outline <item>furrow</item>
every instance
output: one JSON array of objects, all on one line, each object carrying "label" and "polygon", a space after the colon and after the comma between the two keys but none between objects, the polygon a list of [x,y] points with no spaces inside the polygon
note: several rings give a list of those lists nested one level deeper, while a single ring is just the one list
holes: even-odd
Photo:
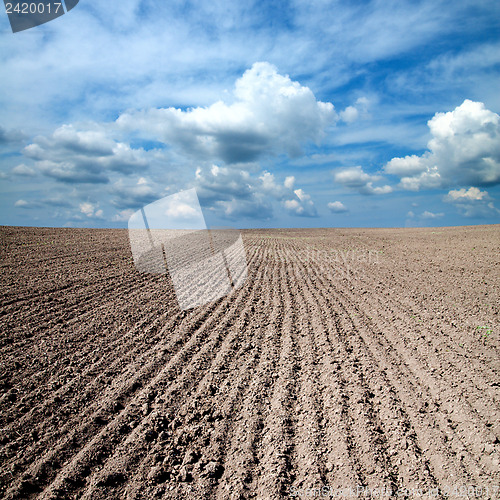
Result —
[{"label": "furrow", "polygon": [[[144,382],[141,390],[125,404],[120,404],[120,413],[97,433],[86,433],[87,437],[81,440],[84,446],[70,458],[58,475],[44,492],[42,497],[49,497],[57,491],[78,490],[85,485],[88,477],[96,467],[101,467],[121,443],[130,441],[131,436],[141,435],[141,419],[138,408],[142,407],[145,398],[155,390],[168,394],[175,400],[183,398],[187,391],[195,385],[202,376],[203,372],[211,363],[217,350],[228,334],[223,329],[229,327],[233,320],[233,314],[248,298],[251,292],[251,286],[246,286],[238,293],[230,295],[210,306],[204,308],[207,314],[202,323],[194,322],[190,327],[195,330],[182,349],[154,374],[149,376]],[[214,329],[220,315],[224,318],[219,327],[224,333]],[[159,364],[163,353],[159,349]],[[116,396],[109,400],[116,401]]]},{"label": "furrow", "polygon": [[[420,444],[420,448],[432,466],[433,473],[438,481],[442,482],[452,474],[456,477],[466,478],[470,484],[480,484],[484,479],[484,475],[476,462],[469,455],[470,451],[466,448],[440,411],[429,390],[407,363],[407,359],[391,345],[383,333],[371,331],[368,318],[364,320],[364,314],[357,305],[348,300],[342,291],[335,289],[334,296],[338,300],[337,304],[345,311],[344,317],[347,328],[357,331],[361,335],[350,337],[358,342],[352,346],[371,357],[380,365],[381,372],[386,374],[391,384],[399,395],[402,404],[410,418],[413,426],[417,433]],[[459,464],[451,458],[455,455],[462,456],[462,460]],[[424,406],[424,401],[432,401],[432,406]],[[350,314],[347,308],[351,308]]]},{"label": "furrow", "polygon": [[[293,320],[294,316],[290,301],[286,301],[282,296],[283,320],[281,331],[275,333],[282,336],[278,363],[275,369],[276,375],[269,404],[270,410],[265,419],[261,443],[261,449],[258,454],[260,470],[256,491],[258,498],[277,499],[289,494],[292,485],[298,470],[296,461],[296,418],[297,384],[296,375],[299,365],[297,358],[296,327]],[[280,266],[275,271],[279,276],[283,287],[282,293],[289,294],[288,288],[291,284],[287,280],[284,266]],[[278,245],[277,251],[278,255],[282,254],[282,245]]]}]

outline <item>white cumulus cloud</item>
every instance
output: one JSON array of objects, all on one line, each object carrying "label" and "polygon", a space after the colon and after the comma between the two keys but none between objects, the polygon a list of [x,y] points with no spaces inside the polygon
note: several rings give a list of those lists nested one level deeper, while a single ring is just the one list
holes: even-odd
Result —
[{"label": "white cumulus cloud", "polygon": [[439,218],[444,216],[444,213],[435,213],[428,211],[424,211],[421,215],[422,218],[425,219],[434,219]]},{"label": "white cumulus cloud", "polygon": [[176,219],[190,219],[198,216],[199,212],[195,208],[191,206],[186,203],[173,203],[166,211],[165,213],[168,217]]},{"label": "white cumulus cloud", "polygon": [[475,187],[471,187],[467,190],[464,188],[457,190],[450,190],[448,194],[445,197],[445,201],[453,202],[458,201],[462,201],[466,200],[469,201],[482,200],[488,197],[488,193],[479,189]]},{"label": "white cumulus cloud", "polygon": [[466,100],[451,112],[436,114],[428,123],[432,137],[428,143],[428,151],[420,156],[413,155],[402,158],[394,158],[385,165],[385,173],[400,176],[402,188],[415,191],[424,188],[442,188],[469,185],[473,184],[479,186],[494,185],[500,183],[500,116],[484,107],[483,103]]},{"label": "white cumulus cloud", "polygon": [[341,169],[334,172],[334,181],[350,189],[355,190],[362,194],[368,195],[377,194],[386,194],[392,192],[392,187],[388,185],[378,186],[374,186],[374,183],[382,180],[382,177],[378,175],[372,175],[364,172],[361,166],[355,166]]},{"label": "white cumulus cloud", "polygon": [[32,168],[24,164],[20,164],[18,165],[12,169],[12,173],[16,175],[30,177],[32,177],[36,175],[36,171]]},{"label": "white cumulus cloud", "polygon": [[289,189],[293,189],[295,182],[295,177],[293,176],[287,176],[284,182],[284,186]]},{"label": "white cumulus cloud", "polygon": [[304,190],[300,188],[293,191],[296,197],[295,199],[289,199],[284,201],[283,204],[288,212],[294,215],[305,217],[317,217],[317,212],[315,206],[309,195],[303,191]]},{"label": "white cumulus cloud", "polygon": [[369,100],[365,97],[358,98],[353,106],[349,106],[339,113],[340,119],[347,123],[351,123],[357,120],[361,117],[366,117],[368,114],[368,110]]},{"label": "white cumulus cloud", "polygon": [[341,202],[339,201],[335,201],[333,202],[329,202],[327,205],[331,213],[344,213],[348,211],[347,207]]},{"label": "white cumulus cloud", "polygon": [[452,204],[458,211],[460,213],[466,217],[475,217],[480,218],[492,216],[496,216],[500,214],[500,210],[496,208],[492,199],[489,195],[487,191],[482,191],[476,187],[469,187],[469,189],[462,188],[458,190],[451,190],[443,197],[443,201]]},{"label": "white cumulus cloud", "polygon": [[135,209],[124,209],[115,214],[112,218],[112,221],[117,222],[124,222],[128,221],[135,211],[133,210]]},{"label": "white cumulus cloud", "polygon": [[161,194],[158,189],[150,185],[144,177],[140,177],[136,183],[133,183],[123,178],[118,179],[112,186],[110,190],[111,194],[115,196],[110,202],[116,207],[122,209],[138,208],[154,201],[159,198]]},{"label": "white cumulus cloud", "polygon": [[[146,151],[142,148],[133,148],[127,143],[112,139],[109,131],[102,125],[94,123],[86,125],[87,129],[79,130],[75,125],[64,125],[58,128],[48,137],[38,136],[23,151],[24,155],[34,161],[35,168],[47,176],[66,183],[109,183],[109,173],[129,174],[148,169],[151,163],[161,159],[161,153],[155,150]],[[19,166],[14,169],[18,175],[29,175],[27,168]]]},{"label": "white cumulus cloud", "polygon": [[97,218],[99,219],[103,217],[103,210],[99,209],[97,209],[98,205],[88,202],[83,202],[79,204],[80,212],[89,218]]},{"label": "white cumulus cloud", "polygon": [[117,119],[117,124],[127,130],[134,130],[162,141],[200,159],[224,160],[227,164],[252,161],[263,155],[285,153],[294,158],[301,154],[301,144],[308,142],[319,142],[323,136],[325,128],[337,119],[332,103],[318,101],[310,89],[277,72],[277,68],[266,62],[255,63],[236,82],[231,102],[218,101],[207,107],[196,107],[184,111],[174,107],[124,113]]},{"label": "white cumulus cloud", "polygon": [[209,168],[199,167],[196,172],[195,185],[201,203],[205,208],[222,210],[223,214],[231,218],[241,217],[267,219],[271,218],[273,214],[273,202],[281,202],[289,213],[300,216],[317,216],[314,204],[309,195],[300,188],[293,190],[294,184],[288,177],[283,184],[276,181],[274,174],[266,171],[253,174],[242,168],[224,167],[213,165]]}]

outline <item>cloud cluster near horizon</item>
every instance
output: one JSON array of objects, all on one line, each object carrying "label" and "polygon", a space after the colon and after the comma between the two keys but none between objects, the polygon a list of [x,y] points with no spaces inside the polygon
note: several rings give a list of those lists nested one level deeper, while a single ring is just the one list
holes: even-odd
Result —
[{"label": "cloud cluster near horizon", "polygon": [[242,217],[269,219],[273,213],[273,201],[279,202],[290,215],[305,217],[314,217],[318,214],[310,196],[302,188],[294,189],[294,177],[287,177],[283,183],[277,183],[274,175],[266,171],[261,172],[257,175],[253,175],[246,170],[239,168],[212,166],[206,169],[198,168],[196,172],[196,180],[195,184],[200,200],[204,206],[222,209],[225,216],[232,220]]},{"label": "cloud cluster near horizon", "polygon": [[[397,187],[407,191],[434,190],[452,188],[442,200],[452,205],[466,218],[498,217],[500,211],[486,191],[480,191],[479,187],[500,185],[500,116],[484,107],[484,103],[466,100],[452,111],[444,113],[438,112],[428,123],[432,138],[428,141],[428,150],[422,155],[410,155],[402,158],[398,157],[392,159],[384,167],[384,172],[399,177],[400,181]],[[442,217],[444,213],[433,215],[429,212],[424,212],[421,217],[427,219]]]},{"label": "cloud cluster near horizon", "polygon": [[[175,190],[196,186],[203,204],[232,220],[240,218],[271,219],[276,202],[290,216],[317,217],[318,211],[311,195],[296,186],[296,176],[288,175],[281,181],[260,166],[259,160],[284,155],[293,158],[303,154],[302,147],[310,143],[318,143],[339,119],[332,103],[318,101],[310,89],[280,74],[272,64],[256,63],[237,80],[229,102],[218,101],[210,106],[186,109],[164,108],[125,112],[113,123],[90,123],[84,128],[64,124],[47,137],[38,136],[23,151],[26,161],[33,160],[32,166],[20,163],[11,170],[11,175],[29,177],[41,175],[69,185],[79,185],[85,193],[85,186],[100,184],[105,186],[116,211],[111,220],[122,221],[135,209]],[[500,184],[500,117],[485,108],[483,103],[467,100],[453,111],[435,114],[428,124],[432,138],[428,142],[429,150],[420,156],[394,157],[381,170],[369,173],[360,165],[333,169],[333,186],[339,186],[347,193],[382,196],[403,190],[434,190],[455,187],[442,199],[467,217],[482,216],[499,212],[490,196],[474,187]],[[151,179],[168,169],[172,179],[185,164],[197,165],[194,177],[185,176],[184,182],[177,181],[162,189]],[[87,199],[80,202],[78,218],[103,219],[104,210]],[[164,145],[153,148],[132,147],[130,143],[116,137],[130,134]],[[331,214],[349,214],[349,209],[340,199],[326,204]],[[14,206],[26,209],[53,204],[50,198],[31,203],[19,198]],[[339,114],[345,123],[353,122],[355,113],[353,107]],[[423,211],[420,219],[435,219],[445,214]],[[398,177],[400,182],[390,183],[390,176]],[[368,101],[361,100],[364,107]]]},{"label": "cloud cluster near horizon", "polygon": [[[238,218],[271,219],[276,202],[290,216],[317,217],[317,211],[311,196],[297,186],[293,175],[277,183],[274,175],[261,167],[257,160],[284,155],[293,158],[302,154],[301,148],[309,143],[319,143],[328,127],[335,123],[337,116],[331,103],[318,101],[310,89],[280,74],[272,64],[260,62],[255,64],[236,81],[233,93],[227,97],[229,102],[219,101],[209,106],[183,110],[176,108],[124,112],[115,122],[62,125],[48,136],[38,136],[23,149],[24,161],[10,170],[13,176],[35,177],[39,175],[69,186],[78,186],[82,193],[91,192],[93,185],[103,185],[111,199],[110,203],[116,210],[113,221],[123,221],[133,210],[170,192],[195,186],[205,204],[231,220]],[[86,199],[78,204],[80,213],[89,218],[102,218],[104,211]],[[118,139],[122,135],[155,141],[157,148],[131,147],[132,142]],[[162,188],[153,180],[171,178],[168,188]],[[187,165],[196,172],[183,178],[179,174]],[[27,208],[33,206],[20,199],[16,206]],[[47,204],[48,200],[40,200],[39,205]]]}]

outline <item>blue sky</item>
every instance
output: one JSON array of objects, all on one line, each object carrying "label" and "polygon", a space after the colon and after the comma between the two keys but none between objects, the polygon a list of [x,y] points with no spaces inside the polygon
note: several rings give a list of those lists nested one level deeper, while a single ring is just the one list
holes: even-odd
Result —
[{"label": "blue sky", "polygon": [[117,3],[82,0],[71,12],[39,27],[12,34],[6,14],[0,16],[0,225],[91,227],[127,227],[128,218],[136,210],[163,197],[194,187],[210,223],[240,227],[388,227],[486,224],[500,222],[500,4],[496,1],[373,1],[207,2],[123,0]]}]

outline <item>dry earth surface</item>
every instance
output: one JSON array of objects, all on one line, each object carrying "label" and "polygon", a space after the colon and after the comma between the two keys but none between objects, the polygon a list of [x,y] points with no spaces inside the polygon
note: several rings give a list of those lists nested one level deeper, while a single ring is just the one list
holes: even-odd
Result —
[{"label": "dry earth surface", "polygon": [[500,344],[499,339],[500,225],[452,228],[379,229],[252,230],[243,232],[249,275],[244,286],[220,300],[189,311],[180,311],[172,286],[165,276],[144,275],[134,269],[126,231],[0,227],[0,420],[0,498],[173,499],[214,499],[344,497],[381,492],[402,498],[431,497],[498,498],[500,482]]}]

